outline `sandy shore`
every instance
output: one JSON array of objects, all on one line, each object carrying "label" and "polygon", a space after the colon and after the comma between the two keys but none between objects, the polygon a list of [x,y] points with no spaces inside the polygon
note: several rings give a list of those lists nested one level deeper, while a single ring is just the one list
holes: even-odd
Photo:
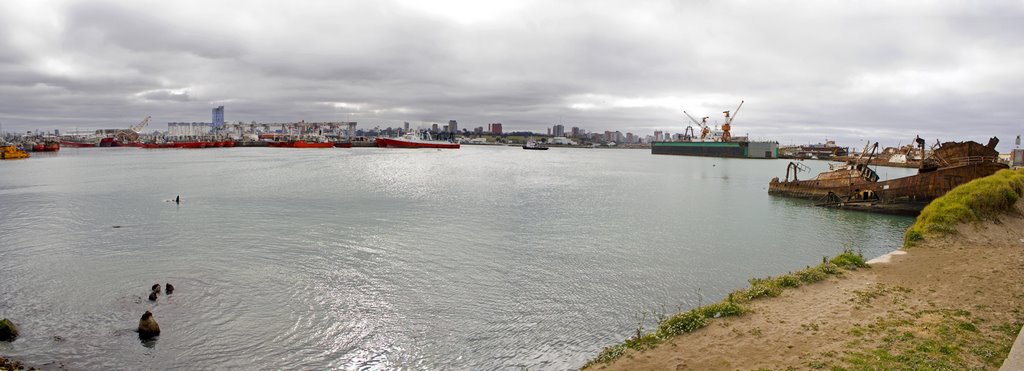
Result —
[{"label": "sandy shore", "polygon": [[[749,305],[753,312],[742,316],[717,319],[705,328],[679,336],[653,349],[642,352],[631,350],[611,364],[597,365],[589,369],[635,370],[662,369],[830,369],[834,368],[999,369],[1024,321],[1024,216],[1007,214],[997,222],[958,226],[959,234],[925,242],[913,248],[873,260],[872,268],[848,272],[839,278],[787,290],[780,297],[754,300]],[[1018,202],[1017,211],[1024,212],[1024,204]]]}]

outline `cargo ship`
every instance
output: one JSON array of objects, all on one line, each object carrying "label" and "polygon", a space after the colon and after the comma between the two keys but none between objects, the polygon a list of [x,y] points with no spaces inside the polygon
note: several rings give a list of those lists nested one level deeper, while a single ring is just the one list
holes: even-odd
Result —
[{"label": "cargo ship", "polygon": [[704,117],[699,121],[684,110],[684,114],[701,130],[700,137],[696,136],[693,126],[688,125],[681,139],[677,141],[657,141],[651,143],[651,154],[731,158],[749,158],[770,159],[779,158],[779,148],[777,142],[749,142],[746,137],[734,138],[731,134],[731,124],[738,113],[744,102],[742,100],[740,104],[734,111],[723,111],[726,120],[720,129],[711,130],[707,122],[708,117]]},{"label": "cargo ship", "polygon": [[460,149],[460,144],[444,141],[440,141],[428,139],[422,139],[417,135],[410,133],[402,137],[394,138],[377,137],[375,142],[377,147],[390,148],[433,148],[456,149]]}]

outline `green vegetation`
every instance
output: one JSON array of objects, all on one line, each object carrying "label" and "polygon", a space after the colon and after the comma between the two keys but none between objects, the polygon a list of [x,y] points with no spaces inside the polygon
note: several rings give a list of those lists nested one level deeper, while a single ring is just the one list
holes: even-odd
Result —
[{"label": "green vegetation", "polygon": [[976,179],[953,189],[942,197],[936,199],[923,209],[916,221],[905,233],[904,247],[911,247],[927,237],[955,233],[955,226],[960,223],[977,221],[992,218],[999,214],[1012,210],[1015,204],[1024,194],[1024,170],[1002,170],[988,177]]},{"label": "green vegetation", "polygon": [[743,315],[750,310],[741,304],[758,298],[779,296],[785,288],[795,288],[803,285],[821,281],[833,275],[840,275],[843,271],[869,267],[861,254],[847,250],[830,260],[825,256],[822,263],[814,267],[808,267],[803,270],[776,277],[750,279],[750,288],[731,292],[724,301],[692,309],[686,312],[679,313],[660,322],[657,330],[645,334],[638,330],[636,335],[620,344],[605,348],[597,357],[591,360],[582,367],[586,368],[601,363],[608,363],[623,356],[627,349],[642,350],[650,349],[674,336],[695,331],[706,326],[715,318]]},{"label": "green vegetation", "polygon": [[[970,312],[959,310],[927,310],[909,313],[904,319],[884,319],[866,326],[858,326],[858,330],[849,332],[855,339],[848,344],[850,349],[838,360],[832,354],[831,360],[844,365],[831,365],[835,370],[857,369],[971,369],[980,364],[997,369],[1008,353],[1016,334],[997,330],[986,334],[979,329],[977,323],[984,319],[973,317]],[[1012,328],[1014,324],[1003,324],[998,328]]]}]

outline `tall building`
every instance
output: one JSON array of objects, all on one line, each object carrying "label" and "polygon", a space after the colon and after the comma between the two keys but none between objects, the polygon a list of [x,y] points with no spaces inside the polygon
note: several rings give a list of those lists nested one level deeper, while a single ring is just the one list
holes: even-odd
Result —
[{"label": "tall building", "polygon": [[430,131],[437,133],[435,132],[439,132],[439,127],[437,123],[433,123],[431,128],[432,130]]},{"label": "tall building", "polygon": [[404,127],[403,125],[404,131],[405,132],[409,132],[410,126],[409,122],[404,122]]},{"label": "tall building", "polygon": [[224,127],[224,106],[220,106],[212,109],[212,125],[214,129],[219,129]]},{"label": "tall building", "polygon": [[453,133],[458,132],[458,125],[456,120],[450,120],[448,126],[448,131]]},{"label": "tall building", "polygon": [[565,136],[564,125],[559,124],[552,126],[551,134],[556,137],[561,137]]},{"label": "tall building", "polygon": [[494,135],[501,135],[502,133],[502,124],[500,123],[491,123],[489,124],[488,125],[488,132],[489,132]]},{"label": "tall building", "polygon": [[571,136],[575,138],[581,137],[582,136],[579,127],[572,127],[571,130]]}]

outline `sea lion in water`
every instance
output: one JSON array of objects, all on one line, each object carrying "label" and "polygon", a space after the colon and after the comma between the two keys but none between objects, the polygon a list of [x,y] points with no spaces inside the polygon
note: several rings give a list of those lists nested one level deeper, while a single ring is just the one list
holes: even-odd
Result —
[{"label": "sea lion in water", "polygon": [[151,301],[156,301],[157,299],[157,292],[151,292],[149,295],[148,299]]},{"label": "sea lion in water", "polygon": [[161,292],[161,288],[160,284],[154,284],[151,288],[151,290],[155,293],[159,293]]},{"label": "sea lion in water", "polygon": [[160,335],[160,330],[159,326],[153,317],[153,315],[150,311],[146,311],[142,316],[139,322],[138,328],[137,330],[141,339],[148,339]]},{"label": "sea lion in water", "polygon": [[166,294],[171,295],[174,289],[174,287],[172,284],[168,283],[165,284],[166,290]]}]

